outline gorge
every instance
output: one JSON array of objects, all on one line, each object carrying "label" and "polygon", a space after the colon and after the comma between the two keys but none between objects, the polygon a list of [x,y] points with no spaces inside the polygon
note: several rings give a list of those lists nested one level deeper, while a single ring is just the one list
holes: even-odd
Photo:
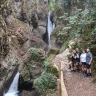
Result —
[{"label": "gorge", "polygon": [[[67,48],[70,52],[71,51],[77,47],[81,50],[83,49],[90,48],[91,51],[93,55],[92,69],[93,71],[93,81],[96,82],[96,51],[95,53],[96,45],[96,1],[94,0],[1,0],[0,3],[0,96],[42,96],[52,96],[49,94],[51,94],[57,91],[57,79],[59,76],[57,63],[62,59],[58,60],[57,59],[56,65],[52,62],[57,55],[58,58],[58,54],[59,54],[63,53]],[[25,86],[29,86],[30,87],[25,87]],[[67,54],[66,57],[67,59]]]},{"label": "gorge", "polygon": [[[0,58],[1,62],[0,73],[1,78],[0,81],[0,96],[15,96],[19,95],[18,85],[19,79],[19,73],[16,73],[19,71],[21,76],[22,75],[23,75],[25,82],[26,80],[29,81],[28,76],[26,78],[26,75],[24,78],[24,75],[29,74],[30,69],[29,68],[27,73],[26,73],[26,70],[24,70],[23,69],[24,65],[26,67],[28,66],[23,63],[28,62],[24,60],[27,59],[26,55],[31,47],[40,48],[35,51],[37,51],[38,50],[43,51],[40,54],[44,51],[41,50],[47,51],[48,49],[48,45],[43,41],[43,37],[45,33],[46,35],[46,28],[48,33],[47,37],[48,44],[50,40],[50,35],[52,31],[53,27],[53,25],[50,19],[50,13],[48,13],[48,1],[46,1],[46,3],[42,0],[39,4],[39,10],[37,10],[37,7],[33,5],[37,3],[38,2],[31,1],[31,0],[27,2],[27,0],[20,0],[16,1],[12,0],[10,1],[5,0],[5,1],[0,2],[2,5],[6,3],[8,5],[4,5],[4,9],[1,10],[2,14],[0,16],[1,27],[0,27],[2,30],[1,37],[0,37],[3,41],[0,41],[1,43],[1,54]],[[33,78],[37,78],[41,73],[42,67],[36,60],[37,64],[37,66],[34,61],[35,60],[31,61],[34,62],[34,66],[32,66],[33,70],[33,76],[29,77],[32,79]],[[41,9],[44,7],[46,9]],[[47,19],[48,21],[48,26],[47,23]],[[5,40],[5,43],[3,44],[3,43]],[[4,47],[2,46],[4,45],[6,47]],[[40,5],[44,4],[43,5],[43,6]],[[30,8],[33,7],[33,9]],[[3,50],[5,48],[4,52]],[[37,70],[39,69],[40,67],[40,70]],[[24,71],[25,71],[25,73],[23,73]],[[3,56],[4,53],[4,58]],[[36,68],[34,67],[37,67],[37,69]],[[16,70],[15,72],[13,71]],[[32,75],[31,72],[30,74]],[[15,86],[16,88],[13,87]],[[29,88],[25,89],[26,90]],[[50,25],[51,23],[51,27]],[[4,33],[4,37],[3,35]],[[19,68],[18,66],[19,64]],[[11,92],[12,91],[14,92]]]}]

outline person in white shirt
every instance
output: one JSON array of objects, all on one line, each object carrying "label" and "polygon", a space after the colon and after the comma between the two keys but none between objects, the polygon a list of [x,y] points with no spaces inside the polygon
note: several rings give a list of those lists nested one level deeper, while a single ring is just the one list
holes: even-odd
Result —
[{"label": "person in white shirt", "polygon": [[86,54],[84,50],[83,50],[81,55],[80,58],[80,62],[82,65],[82,71],[85,72],[86,72]]}]

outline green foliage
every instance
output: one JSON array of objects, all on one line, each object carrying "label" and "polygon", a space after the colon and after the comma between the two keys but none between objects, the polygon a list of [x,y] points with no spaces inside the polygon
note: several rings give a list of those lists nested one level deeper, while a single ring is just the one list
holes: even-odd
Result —
[{"label": "green foliage", "polygon": [[56,38],[56,43],[60,44],[64,44],[63,43],[69,35],[69,30],[72,28],[70,27],[57,26],[53,31],[52,33]]},{"label": "green foliage", "polygon": [[33,48],[30,48],[26,54],[26,58],[24,62],[24,70],[23,68],[24,72],[24,76],[23,76],[26,80],[34,78],[31,76],[36,73],[37,73],[39,72],[35,71],[35,69],[38,70],[35,68],[36,66],[43,67],[43,62],[44,64],[45,57],[42,50],[38,49],[31,47]]},{"label": "green foliage", "polygon": [[54,74],[57,78],[59,75],[57,68],[54,67],[52,63],[53,58],[54,60],[55,55],[51,55],[45,60],[44,65],[45,69],[44,67],[43,75],[45,73],[49,73]]},{"label": "green foliage", "polygon": [[56,77],[52,74],[48,73],[44,73],[46,74],[43,74],[38,78],[34,81],[34,85],[38,88],[40,93],[45,96],[49,93],[54,93],[54,92],[57,88],[57,82]]},{"label": "green foliage", "polygon": [[92,67],[93,73],[93,82],[96,83],[96,56],[94,56],[93,59]]},{"label": "green foliage", "polygon": [[[61,0],[61,4],[64,8],[65,5],[65,7],[69,7],[69,1],[67,0]],[[70,3],[71,3],[71,2],[70,1]]]},{"label": "green foliage", "polygon": [[60,49],[60,53],[61,53],[66,49],[70,47],[68,45],[69,41],[69,40],[67,38]]},{"label": "green foliage", "polygon": [[59,73],[56,67],[52,66],[53,65],[50,65],[46,66],[43,72],[44,73],[48,73],[52,74],[57,77],[59,77]]},{"label": "green foliage", "polygon": [[0,7],[1,5],[0,10],[0,11],[4,8],[6,7],[8,0],[1,0],[0,3]]},{"label": "green foliage", "polygon": [[56,55],[59,54],[59,50],[55,49],[49,49],[48,51],[48,55],[52,54]]},{"label": "green foliage", "polygon": [[96,35],[96,25],[92,31],[92,36],[95,40]]},{"label": "green foliage", "polygon": [[56,91],[57,87],[57,83],[56,76],[58,77],[58,73],[57,69],[53,66],[52,61],[55,56],[56,55],[51,55],[47,58],[46,59],[44,63],[44,69],[40,77],[36,79],[35,80],[34,84],[38,89],[41,94],[45,96],[49,93],[54,93]]},{"label": "green foliage", "polygon": [[54,59],[55,55],[51,55],[45,60],[44,65],[46,67],[50,65],[52,65],[52,59]]},{"label": "green foliage", "polygon": [[[34,86],[35,84],[42,95],[46,96],[47,93],[52,93],[56,90],[57,86],[56,76],[58,75],[58,72],[56,68],[54,66],[53,68],[52,62],[51,62],[55,55],[52,55],[47,58],[46,57],[46,61],[45,59],[43,55],[42,51],[35,48],[30,48],[27,53],[27,61],[25,61],[25,67],[24,67],[26,71],[27,72],[25,77],[30,77],[31,80],[32,78],[32,74],[33,70],[32,72],[32,66],[34,66],[36,62],[36,65],[38,63],[42,63],[40,64],[44,63],[43,64],[44,69],[43,72],[39,78],[35,79],[35,81]],[[45,60],[45,62],[43,61]]]},{"label": "green foliage", "polygon": [[30,48],[27,53],[27,59],[29,59],[30,61],[30,59],[36,62],[42,63],[45,59],[43,52],[44,51],[34,48]]},{"label": "green foliage", "polygon": [[49,9],[51,11],[53,11],[55,8],[55,0],[50,0]]},{"label": "green foliage", "polygon": [[[92,66],[95,80],[96,82],[96,56],[95,52],[96,48],[96,0],[61,0],[62,6],[63,4],[62,10],[61,8],[59,12],[63,14],[58,15],[59,14],[55,13],[59,16],[57,19],[57,26],[58,25],[60,26],[60,23],[59,24],[58,23],[59,22],[61,22],[61,27],[62,26],[64,27],[62,28],[57,31],[55,29],[55,33],[53,30],[53,35],[56,36],[57,41],[61,42],[62,46],[60,50],[60,52],[63,52],[64,49],[68,48],[69,41],[75,39],[76,37],[76,45],[75,43],[72,47],[73,49],[76,48],[76,47],[85,49],[89,47],[90,48],[92,53],[93,53],[93,58],[94,58]],[[68,11],[68,4],[69,2],[67,1],[71,1],[72,6],[70,7],[72,8],[69,15]],[[68,29],[66,31],[66,28],[70,28]],[[68,34],[68,36],[64,36],[67,34]],[[87,7],[85,6],[86,4],[87,6]]]},{"label": "green foliage", "polygon": [[[59,35],[65,39],[66,39],[67,35],[65,38],[65,34],[68,34],[69,36],[69,38],[72,38],[70,39],[75,38],[79,35],[76,34],[81,34],[81,33],[84,34],[86,33],[87,34],[86,32],[87,32],[91,31],[95,24],[96,15],[96,11],[92,9],[90,10],[86,9],[84,10],[75,8],[73,12],[73,15],[72,16],[68,16],[68,14],[66,13],[62,16],[58,17],[61,19],[69,21],[68,22],[66,26],[67,26],[67,28],[69,28],[70,29],[64,30],[60,30],[58,33]],[[86,40],[89,40],[90,37],[89,36],[90,34],[87,35],[83,35],[85,36],[82,35]],[[66,28],[65,26],[63,29],[67,29]],[[64,41],[62,38],[61,41]]]}]

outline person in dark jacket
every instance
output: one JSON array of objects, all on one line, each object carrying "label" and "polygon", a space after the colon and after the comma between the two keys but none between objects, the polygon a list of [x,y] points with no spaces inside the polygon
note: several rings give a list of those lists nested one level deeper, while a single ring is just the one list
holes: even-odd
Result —
[{"label": "person in dark jacket", "polygon": [[76,49],[76,63],[77,69],[79,72],[81,68],[80,59],[81,53],[77,47]]},{"label": "person in dark jacket", "polygon": [[91,76],[92,75],[91,70],[92,57],[92,53],[91,53],[89,48],[85,51],[87,51],[86,58],[86,62],[87,72],[86,77]]},{"label": "person in dark jacket", "polygon": [[76,52],[77,51],[73,50],[72,57],[73,69],[74,73],[77,69],[76,62]]}]

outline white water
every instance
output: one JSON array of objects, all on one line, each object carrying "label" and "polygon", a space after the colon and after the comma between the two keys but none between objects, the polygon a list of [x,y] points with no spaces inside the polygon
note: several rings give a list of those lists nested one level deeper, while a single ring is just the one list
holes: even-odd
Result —
[{"label": "white water", "polygon": [[52,24],[51,20],[50,19],[50,11],[48,14],[48,23],[47,27],[48,35],[48,42],[50,45],[50,37],[51,33],[55,27],[55,24]]},{"label": "white water", "polygon": [[4,96],[18,96],[18,87],[19,77],[20,73],[18,72],[14,78],[14,79],[7,93],[4,94]]}]

